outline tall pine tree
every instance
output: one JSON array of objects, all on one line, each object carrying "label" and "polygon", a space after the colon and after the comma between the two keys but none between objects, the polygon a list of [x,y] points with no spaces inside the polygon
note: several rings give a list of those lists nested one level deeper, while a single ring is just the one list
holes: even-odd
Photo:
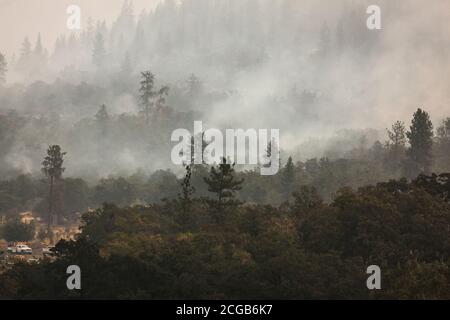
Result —
[{"label": "tall pine tree", "polygon": [[404,160],[405,153],[406,147],[406,129],[404,123],[400,121],[396,121],[392,126],[392,130],[387,130],[388,140],[386,143],[387,155],[386,162],[386,166],[390,172],[394,173],[398,173]]},{"label": "tall pine tree", "polygon": [[284,168],[283,169],[281,177],[281,182],[283,190],[282,190],[285,196],[286,200],[288,199],[290,195],[293,190],[293,186],[295,179],[295,168],[292,157],[289,157],[287,162]]},{"label": "tall pine tree", "polygon": [[57,208],[55,217],[55,205],[54,207],[55,197],[57,201],[61,198],[60,194],[61,190],[60,189],[55,191],[55,184],[58,188],[60,185],[62,174],[65,170],[63,166],[64,158],[67,152],[62,152],[60,145],[50,145],[47,151],[47,154],[44,159],[42,163],[42,171],[49,180],[49,210],[48,225],[51,225],[52,221],[58,223],[58,216],[62,206],[59,202],[59,208]]},{"label": "tall pine tree", "polygon": [[406,176],[412,178],[421,173],[427,174],[431,174],[433,138],[433,125],[427,112],[419,108],[414,114],[412,122],[410,127],[410,131],[406,133],[410,146],[407,152]]},{"label": "tall pine tree", "polygon": [[210,171],[209,177],[204,178],[204,180],[208,186],[208,191],[217,194],[217,199],[207,201],[212,209],[216,210],[217,218],[222,217],[225,210],[235,206],[240,202],[235,200],[235,192],[241,190],[244,179],[238,180],[235,177],[234,164],[229,164],[224,157],[221,162],[217,167],[213,166]]}]

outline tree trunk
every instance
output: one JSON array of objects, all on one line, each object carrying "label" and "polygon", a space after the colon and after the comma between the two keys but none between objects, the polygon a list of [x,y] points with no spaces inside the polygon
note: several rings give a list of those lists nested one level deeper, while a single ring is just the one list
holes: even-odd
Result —
[{"label": "tree trunk", "polygon": [[54,181],[52,175],[50,178],[49,201],[49,211],[48,222],[48,226],[50,229],[52,219],[53,217],[53,183]]}]

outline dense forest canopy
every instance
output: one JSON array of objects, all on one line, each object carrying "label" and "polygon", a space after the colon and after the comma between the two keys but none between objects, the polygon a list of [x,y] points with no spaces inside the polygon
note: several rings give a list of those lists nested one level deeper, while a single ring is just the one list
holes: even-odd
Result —
[{"label": "dense forest canopy", "polygon": [[[115,20],[110,23],[85,18],[81,30],[61,34],[52,48],[43,45],[44,32],[26,36],[15,55],[4,55],[0,44],[0,238],[10,241],[43,241],[54,237],[52,227],[80,227],[81,233],[71,240],[58,241],[52,259],[44,259],[37,264],[17,263],[12,268],[0,266],[0,298],[125,298],[246,299],[250,298],[323,299],[350,298],[429,299],[450,297],[449,253],[450,249],[450,101],[449,80],[450,65],[449,4],[441,0],[425,5],[418,1],[378,1],[382,11],[382,30],[368,30],[366,10],[371,1],[215,0],[162,0],[153,10],[136,12],[131,1],[125,0]],[[273,176],[260,175],[260,165],[238,165],[226,157],[216,164],[175,165],[171,160],[171,133],[180,127],[192,131],[194,121],[202,120],[206,128],[280,129],[280,170]],[[66,266],[74,261],[81,266],[86,285],[83,292],[65,290]],[[383,271],[383,291],[366,290],[367,265],[379,265]],[[20,213],[34,214],[40,225],[22,223]],[[208,144],[201,134],[201,150]],[[269,156],[274,145],[264,151]]]}]

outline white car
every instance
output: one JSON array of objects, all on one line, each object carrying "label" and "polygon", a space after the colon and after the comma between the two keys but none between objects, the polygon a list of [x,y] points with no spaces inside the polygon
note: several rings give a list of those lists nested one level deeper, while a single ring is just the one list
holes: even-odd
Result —
[{"label": "white car", "polygon": [[19,244],[14,247],[9,247],[8,250],[9,252],[17,254],[32,254],[32,249],[28,246],[23,244]]}]

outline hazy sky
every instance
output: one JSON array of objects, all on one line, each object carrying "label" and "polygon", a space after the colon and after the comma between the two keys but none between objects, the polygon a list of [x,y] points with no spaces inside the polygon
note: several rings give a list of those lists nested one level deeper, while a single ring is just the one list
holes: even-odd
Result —
[{"label": "hazy sky", "polygon": [[[13,52],[17,52],[25,36],[28,36],[33,45],[39,32],[42,32],[42,40],[45,47],[51,51],[57,36],[67,31],[66,27],[66,23],[68,16],[66,12],[67,7],[72,4],[80,6],[83,23],[91,16],[94,20],[101,19],[105,19],[108,25],[116,18],[125,0],[0,0],[0,52],[6,53],[8,59]],[[139,14],[144,9],[148,10],[154,7],[160,0],[132,0],[135,9],[135,13]]]}]

